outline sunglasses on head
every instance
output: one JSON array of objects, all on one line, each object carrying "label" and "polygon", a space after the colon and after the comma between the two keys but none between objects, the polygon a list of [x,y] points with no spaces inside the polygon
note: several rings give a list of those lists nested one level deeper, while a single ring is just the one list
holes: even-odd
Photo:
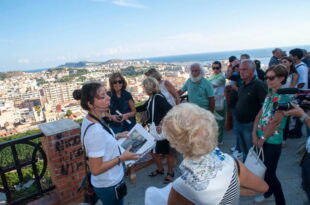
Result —
[{"label": "sunglasses on head", "polygon": [[114,84],[123,84],[123,81],[121,80],[117,80],[112,83]]},{"label": "sunglasses on head", "polygon": [[270,81],[274,80],[276,76],[265,76],[265,80],[270,80]]},{"label": "sunglasses on head", "polygon": [[213,70],[220,70],[220,67],[212,67]]}]

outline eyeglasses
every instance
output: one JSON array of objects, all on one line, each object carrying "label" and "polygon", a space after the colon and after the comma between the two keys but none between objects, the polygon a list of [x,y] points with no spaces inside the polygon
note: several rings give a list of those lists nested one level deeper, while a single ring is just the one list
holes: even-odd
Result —
[{"label": "eyeglasses", "polygon": [[114,84],[123,84],[123,81],[121,80],[117,80],[112,83]]},{"label": "eyeglasses", "polygon": [[275,79],[277,77],[275,76],[265,76],[265,80],[270,80],[271,81]]},{"label": "eyeglasses", "polygon": [[96,95],[95,98],[99,100],[105,99],[106,96],[105,95],[101,96],[102,95]]},{"label": "eyeglasses", "polygon": [[212,67],[213,70],[220,70],[222,68],[218,67]]}]

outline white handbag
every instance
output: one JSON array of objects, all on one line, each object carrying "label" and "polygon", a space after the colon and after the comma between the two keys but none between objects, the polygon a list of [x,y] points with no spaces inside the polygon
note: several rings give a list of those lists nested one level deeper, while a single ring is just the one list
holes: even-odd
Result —
[{"label": "white handbag", "polygon": [[216,111],[220,111],[224,109],[225,97],[224,95],[215,95],[215,109]]},{"label": "white handbag", "polygon": [[153,136],[156,141],[160,141],[166,139],[166,138],[163,134],[159,134],[156,129],[157,127],[154,122],[154,112],[155,100],[155,96],[157,95],[154,95],[150,100],[147,107],[149,107],[151,101],[153,101],[152,106],[152,120],[150,125],[149,123],[149,133]]},{"label": "white handbag", "polygon": [[[262,179],[264,179],[265,173],[266,171],[266,167],[264,163],[264,155],[263,148],[261,147],[259,148],[254,145],[254,146],[251,147],[246,158],[244,165],[253,173]],[[262,156],[262,160],[261,161],[260,156]],[[258,150],[258,155],[257,153]]]}]

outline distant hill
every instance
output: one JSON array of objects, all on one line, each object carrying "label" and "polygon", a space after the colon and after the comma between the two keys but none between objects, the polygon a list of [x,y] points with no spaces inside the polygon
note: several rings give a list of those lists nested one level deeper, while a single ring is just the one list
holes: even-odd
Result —
[{"label": "distant hill", "polygon": [[73,62],[68,62],[62,65],[60,65],[56,68],[65,68],[63,67],[70,68],[77,68],[89,66],[103,65],[107,64],[116,63],[120,63],[124,61],[125,60],[117,59],[113,59],[103,62],[91,62],[87,61]]}]

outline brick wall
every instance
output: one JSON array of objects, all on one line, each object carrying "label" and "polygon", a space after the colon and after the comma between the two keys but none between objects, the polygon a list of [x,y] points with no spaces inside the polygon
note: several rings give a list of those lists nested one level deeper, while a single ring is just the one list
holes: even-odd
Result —
[{"label": "brick wall", "polygon": [[85,175],[85,163],[84,159],[83,152],[80,141],[80,128],[79,124],[67,119],[57,121],[40,125],[40,128],[45,135],[42,141],[43,148],[46,153],[48,161],[48,168],[51,173],[52,182],[56,187],[55,192],[61,203],[62,204],[77,204],[83,202],[83,192],[77,192],[79,184]]}]

